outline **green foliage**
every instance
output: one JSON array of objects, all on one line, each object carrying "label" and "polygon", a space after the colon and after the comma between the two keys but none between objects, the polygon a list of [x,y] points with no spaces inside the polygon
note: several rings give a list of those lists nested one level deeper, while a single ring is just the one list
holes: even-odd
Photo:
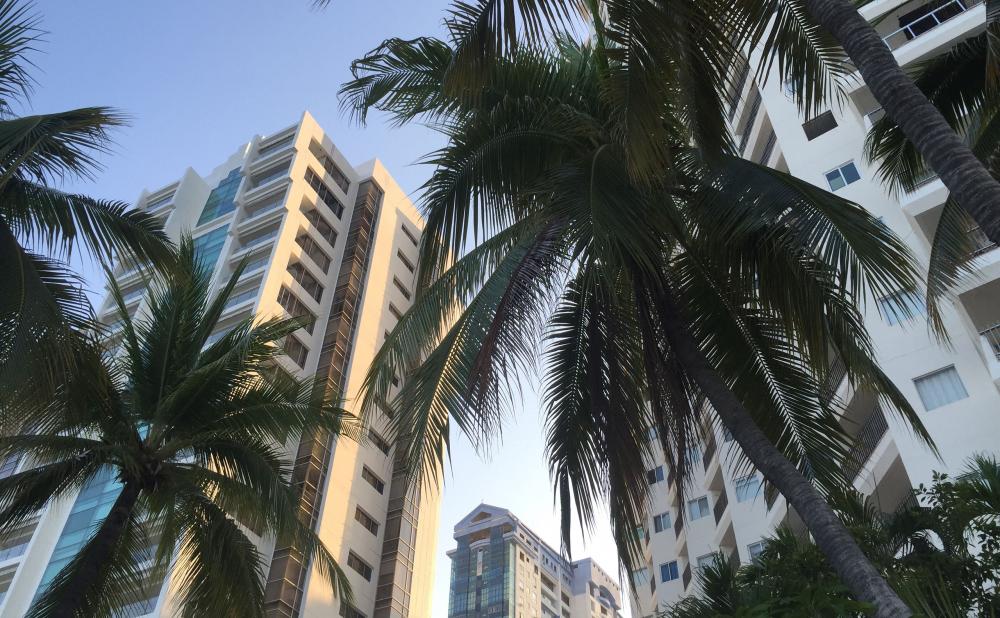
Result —
[{"label": "green foliage", "polygon": [[[453,76],[462,59],[462,33],[451,32],[452,40],[389,40],[353,64],[355,78],[341,90],[343,106],[358,119],[374,108],[398,123],[425,122],[448,137],[448,144],[425,157],[434,170],[424,189],[425,227],[417,298],[378,353],[364,384],[363,409],[391,405],[404,462],[413,476],[433,481],[444,463],[453,423],[483,450],[496,440],[516,407],[517,381],[541,366],[543,373],[547,452],[563,516],[564,543],[568,547],[573,509],[585,526],[592,523],[596,506],[606,499],[624,565],[634,564],[640,547],[633,531],[644,515],[648,497],[643,456],[650,453],[646,429],[654,425],[682,488],[687,475],[686,451],[716,419],[664,336],[665,323],[680,320],[762,429],[801,470],[835,486],[847,441],[836,420],[839,403],[817,396],[835,354],[844,359],[854,385],[874,393],[927,438],[908,403],[876,366],[860,308],[864,298],[915,287],[915,269],[904,245],[859,206],[782,173],[728,155],[703,127],[724,122],[719,106],[696,103],[668,64],[644,78],[631,74],[632,50],[609,27],[603,43],[578,44],[566,34],[549,46],[518,46],[478,68],[479,78]],[[650,116],[637,125],[633,105],[651,105]],[[393,376],[407,376],[395,400],[388,395]],[[645,78],[663,91],[642,103]],[[650,132],[656,144],[642,146],[638,134]],[[691,121],[695,108],[705,122]]]},{"label": "green foliage", "polygon": [[[112,293],[125,320],[123,340],[117,354],[106,352],[101,341],[87,340],[74,348],[77,357],[52,398],[43,403],[6,390],[0,403],[14,432],[0,436],[0,458],[19,456],[28,462],[23,471],[0,480],[0,533],[12,530],[45,505],[65,497],[102,469],[111,468],[123,489],[118,503],[128,514],[122,529],[106,533],[103,525],[71,563],[61,571],[32,608],[31,615],[39,617],[66,610],[67,599],[79,594],[80,603],[70,609],[75,616],[103,615],[126,604],[142,582],[154,581],[177,560],[173,580],[185,616],[263,616],[263,579],[268,562],[247,533],[278,539],[278,545],[293,544],[334,586],[338,595],[350,597],[346,578],[317,536],[298,519],[298,501],[290,478],[291,466],[284,449],[306,431],[321,430],[341,434],[350,417],[329,398],[324,384],[296,379],[281,367],[279,342],[303,324],[298,320],[242,321],[212,346],[205,344],[243,267],[238,268],[219,296],[209,299],[210,274],[198,263],[191,239],[184,239],[171,269],[151,283],[148,318],[130,319],[117,285],[111,280]],[[135,569],[135,556],[153,551],[149,577]],[[108,560],[91,559],[104,543],[112,548]]]},{"label": "green foliage", "polygon": [[[0,389],[37,389],[36,396],[49,396],[66,364],[74,358],[72,347],[78,343],[72,333],[93,318],[79,280],[69,272],[64,260],[81,243],[95,258],[108,265],[115,258],[162,264],[169,255],[169,243],[159,222],[147,214],[131,211],[123,203],[67,194],[53,187],[53,183],[72,177],[91,177],[99,168],[97,156],[108,151],[111,130],[124,124],[124,116],[107,107],[90,107],[49,114],[15,117],[11,105],[26,102],[33,84],[26,55],[33,51],[39,39],[38,18],[32,14],[30,5],[18,0],[0,0],[0,265],[0,380]],[[55,254],[56,258],[41,256],[38,251]]]},{"label": "green foliage", "polygon": [[[905,502],[895,513],[883,513],[872,499],[867,499],[851,489],[830,493],[830,504],[868,556],[917,615],[930,617],[993,616],[1000,614],[1000,598],[996,586],[1000,578],[1000,531],[996,498],[1000,496],[1000,468],[994,458],[976,456],[964,473],[954,480],[937,473],[931,486],[917,488],[914,500]],[[700,618],[730,616],[862,616],[871,614],[871,608],[854,600],[816,546],[788,528],[779,528],[755,562],[737,568],[720,554],[714,563],[700,573],[700,593],[669,607],[665,615],[681,618]]]}]

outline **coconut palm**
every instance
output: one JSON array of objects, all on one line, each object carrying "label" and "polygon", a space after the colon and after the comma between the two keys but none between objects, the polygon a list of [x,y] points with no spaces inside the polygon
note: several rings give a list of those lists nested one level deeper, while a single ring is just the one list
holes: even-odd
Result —
[{"label": "coconut palm", "polygon": [[[495,58],[516,47],[521,39],[534,44],[570,25],[580,25],[581,17],[600,45],[607,41],[622,46],[620,60],[626,65],[634,87],[629,98],[620,102],[633,137],[627,147],[642,156],[632,163],[653,171],[662,161],[661,134],[653,131],[657,119],[648,113],[669,96],[653,77],[662,70],[686,85],[684,104],[693,115],[688,120],[702,131],[716,133],[718,142],[726,129],[714,112],[742,68],[734,60],[746,49],[761,51],[756,73],[764,77],[773,66],[807,114],[823,102],[840,96],[838,83],[856,68],[877,101],[949,189],[951,194],[993,242],[1000,242],[1000,185],[901,67],[872,25],[858,11],[858,3],[847,0],[704,0],[667,2],[643,0],[526,0],[514,3],[495,0],[473,0],[453,3],[448,19],[452,32],[458,32],[456,64],[448,77],[454,89],[461,90],[466,80]],[[316,6],[326,6],[331,0],[314,0]]]},{"label": "coconut palm", "polygon": [[[946,53],[916,65],[913,71],[913,78],[917,86],[940,112],[952,128],[963,136],[978,158],[986,164],[991,174],[1000,178],[1000,99],[997,92],[997,76],[1000,72],[991,44],[1000,34],[1000,24],[991,21],[986,31],[957,45]],[[977,273],[976,258],[983,248],[977,237],[976,224],[953,196],[949,196],[942,209],[932,240],[927,281],[927,298],[928,316],[939,328],[942,324],[940,302],[961,281]],[[878,173],[892,190],[912,190],[930,171],[920,153],[891,119],[883,117],[873,125],[866,143],[866,153],[871,159],[879,162]]]},{"label": "coconut palm", "polygon": [[[342,88],[343,104],[363,120],[371,108],[386,113],[394,123],[425,122],[447,136],[447,144],[425,158],[435,169],[422,195],[426,221],[417,299],[381,348],[366,379],[362,409],[392,405],[403,461],[413,475],[431,479],[444,458],[452,422],[477,445],[486,446],[499,435],[511,411],[510,399],[522,374],[543,361],[548,458],[563,516],[563,540],[568,549],[572,509],[589,526],[597,505],[607,500],[623,566],[631,569],[640,553],[636,530],[646,507],[645,465],[651,455],[647,429],[655,427],[681,490],[688,472],[685,454],[707,424],[723,424],[741,446],[746,464],[754,466],[789,500],[850,589],[888,615],[904,615],[905,609],[807,477],[838,481],[845,439],[836,420],[837,403],[817,394],[835,355],[843,359],[856,386],[874,392],[927,438],[908,403],[875,365],[859,306],[867,296],[914,285],[914,270],[906,247],[862,208],[787,175],[714,150],[692,118],[689,95],[667,67],[649,83],[674,87],[673,98],[654,113],[664,166],[656,173],[636,173],[635,132],[626,104],[641,88],[621,60],[628,54],[610,42],[606,54],[563,37],[552,48],[521,47],[481,70],[478,88],[454,89],[449,73],[460,65],[460,45],[421,37],[411,41],[391,39],[353,65],[355,78]],[[394,374],[408,376],[395,400],[387,400]],[[466,40],[462,29],[452,33],[452,43]]]},{"label": "coconut palm", "polygon": [[[994,533],[979,542],[987,551],[970,551],[969,537],[975,529],[974,519],[997,516],[995,504],[977,502],[968,496],[982,492],[983,487],[995,485],[998,468],[995,460],[980,456],[972,459],[966,471],[954,481],[940,474],[929,489],[917,490],[922,502],[909,501],[894,512],[883,513],[872,496],[866,497],[851,489],[837,489],[827,499],[870,558],[918,613],[927,616],[995,616],[1000,609],[994,584],[1000,573],[996,552],[988,549],[1000,542]],[[719,554],[713,563],[699,570],[700,592],[669,607],[666,615],[678,618],[737,616],[869,616],[871,608],[854,600],[813,543],[787,528],[779,528],[753,563],[741,566]],[[996,494],[992,488],[985,495]]]},{"label": "coconut palm", "polygon": [[5,389],[23,385],[26,379],[54,378],[60,369],[52,360],[68,360],[69,331],[92,317],[79,279],[69,273],[63,259],[81,244],[105,264],[116,257],[159,264],[168,254],[168,244],[161,225],[147,214],[129,210],[126,204],[64,193],[53,184],[68,178],[90,177],[99,169],[97,156],[109,150],[109,131],[123,124],[123,115],[107,107],[89,107],[48,114],[16,116],[12,108],[27,101],[33,85],[26,55],[36,48],[40,34],[37,17],[32,14],[29,5],[17,0],[0,0],[0,266],[0,354],[0,378]]},{"label": "coconut palm", "polygon": [[[261,554],[247,532],[295,544],[342,596],[349,596],[348,582],[335,561],[309,527],[300,522],[290,475],[291,465],[285,449],[303,431],[319,429],[339,433],[347,417],[325,394],[323,385],[300,381],[280,368],[278,341],[302,325],[301,320],[242,321],[215,343],[206,343],[243,268],[239,267],[216,298],[208,299],[210,275],[198,262],[191,240],[185,239],[170,274],[150,289],[148,318],[129,319],[118,287],[110,283],[124,320],[122,351],[114,357],[97,345],[78,346],[74,373],[66,376],[55,397],[43,406],[4,397],[3,410],[26,420],[26,432],[0,438],[0,457],[21,456],[28,462],[24,471],[0,480],[0,533],[13,529],[44,507],[103,475],[112,474],[120,486],[116,500],[79,553],[57,574],[31,608],[30,616],[102,616],[126,605],[146,579],[157,582],[175,557],[174,580],[184,616],[263,616],[265,556]],[[136,566],[137,556],[152,562],[148,576]]]}]

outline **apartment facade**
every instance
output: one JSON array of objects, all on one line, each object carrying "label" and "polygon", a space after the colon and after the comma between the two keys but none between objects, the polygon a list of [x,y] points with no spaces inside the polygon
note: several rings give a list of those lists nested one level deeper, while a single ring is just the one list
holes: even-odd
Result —
[{"label": "apartment facade", "polygon": [[452,562],[448,618],[611,618],[620,616],[622,596],[617,581],[589,558],[570,562],[533,532],[508,510],[481,503],[454,527],[455,548],[447,553]]},{"label": "apartment facade", "polygon": [[[928,330],[921,299],[899,293],[886,298],[867,298],[865,318],[882,368],[911,402],[941,452],[938,460],[895,416],[880,409],[870,395],[852,390],[840,365],[832,366],[823,397],[839,397],[844,405],[842,427],[857,440],[846,469],[856,488],[872,496],[889,513],[911,498],[910,487],[931,481],[933,471],[955,472],[973,452],[997,452],[1000,428],[1000,251],[975,228],[968,231],[976,246],[977,275],[960,284],[944,320],[951,342],[942,346]],[[856,72],[847,82],[845,98],[808,118],[801,113],[774,71],[758,84],[747,66],[729,92],[730,125],[743,157],[796,176],[862,205],[907,242],[923,267],[927,266],[932,237],[948,192],[938,178],[929,176],[912,189],[891,193],[877,178],[876,166],[864,158],[863,146],[867,131],[883,112]],[[697,569],[719,551],[745,564],[763,549],[766,537],[780,524],[803,528],[781,497],[769,501],[761,490],[761,476],[734,471],[729,454],[734,443],[717,430],[688,454],[693,463],[693,482],[680,505],[672,474],[661,453],[650,463],[649,478],[653,495],[652,511],[645,527],[647,564],[632,574],[636,592],[632,597],[633,616],[643,617],[698,590]],[[986,28],[983,0],[876,0],[860,8],[904,67],[941,53]],[[905,320],[893,309],[906,305],[916,317]]]},{"label": "apartment facade", "polygon": [[[370,361],[412,299],[418,244],[423,224],[417,210],[378,160],[352,165],[307,112],[297,124],[267,136],[256,136],[204,177],[190,168],[176,183],[139,195],[138,207],[160,218],[172,239],[191,233],[200,259],[212,268],[213,294],[226,282],[242,259],[247,263],[210,339],[211,343],[253,312],[261,318],[306,315],[314,322],[289,336],[280,363],[300,376],[323,376],[351,402],[357,394]],[[318,574],[304,567],[295,552],[268,539],[251,536],[271,562],[266,577],[267,615],[278,617],[416,618],[429,615],[439,496],[408,486],[396,468],[385,417],[378,411],[365,442],[314,435],[286,447],[303,509],[347,575],[354,593],[354,605],[345,605]],[[87,530],[107,512],[119,489],[110,475],[84,487],[77,496],[50,506],[25,530],[0,543],[0,616],[22,616],[34,596],[84,544]],[[122,615],[173,616],[176,598],[169,577],[152,585],[148,598],[138,598]],[[115,271],[130,315],[141,316],[145,310],[146,275],[127,263]],[[112,348],[119,330],[117,308],[109,297],[98,309],[99,318],[110,326]],[[15,461],[0,473],[13,473]]]}]

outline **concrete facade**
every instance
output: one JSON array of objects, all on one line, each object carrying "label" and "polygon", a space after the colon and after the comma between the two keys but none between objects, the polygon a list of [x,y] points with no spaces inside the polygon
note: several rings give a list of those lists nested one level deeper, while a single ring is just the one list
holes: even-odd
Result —
[{"label": "concrete facade", "polygon": [[[214,265],[213,292],[223,285],[243,257],[248,262],[213,335],[219,336],[253,311],[262,318],[304,314],[316,318],[313,326],[293,332],[280,362],[299,376],[324,375],[344,394],[350,408],[373,356],[412,299],[418,244],[423,224],[417,210],[378,160],[352,165],[310,115],[306,112],[297,124],[267,136],[256,136],[204,177],[189,168],[176,183],[140,195],[137,206],[161,218],[171,239],[189,232],[206,263]],[[394,472],[394,449],[384,438],[387,419],[378,412],[373,422],[371,439],[360,443],[347,439],[288,445],[288,457],[296,462],[296,480],[319,534],[348,576],[355,596],[353,607],[344,606],[318,574],[295,568],[271,539],[254,538],[265,556],[275,556],[267,575],[268,616],[377,618],[428,617],[438,514],[438,495],[408,488]],[[22,616],[57,556],[52,553],[65,545],[67,519],[101,513],[100,494],[89,512],[82,496],[59,501],[41,513],[25,544],[0,550],[0,615]],[[115,272],[132,316],[146,312],[144,275],[123,264]],[[173,616],[175,595],[168,576],[152,598],[138,600],[129,615]],[[119,317],[109,297],[98,309],[99,318],[112,326]]]},{"label": "concrete facade", "polygon": [[[1000,421],[1000,251],[974,228],[968,231],[976,245],[978,274],[960,285],[944,316],[950,342],[942,345],[929,332],[920,299],[866,299],[866,323],[874,343],[879,364],[914,406],[940,451],[940,461],[890,412],[882,413],[867,394],[853,391],[836,365],[826,388],[844,402],[842,425],[856,440],[850,472],[858,489],[873,496],[887,513],[911,498],[910,487],[930,482],[933,471],[955,472],[973,452],[997,452]],[[779,169],[860,204],[890,227],[910,246],[924,269],[929,261],[930,242],[948,192],[940,181],[931,175],[911,191],[889,192],[862,151],[867,131],[882,111],[857,73],[847,79],[846,98],[806,119],[773,71],[759,85],[750,69],[730,92],[731,128],[743,157]],[[697,590],[697,564],[717,550],[746,564],[779,523],[802,527],[780,496],[770,503],[759,489],[759,474],[748,479],[734,470],[727,455],[733,444],[716,431],[692,454],[694,478],[681,506],[662,455],[650,463],[654,500],[645,531],[647,565],[633,574],[637,592],[632,598],[633,616],[643,617]],[[938,54],[986,27],[982,0],[957,0],[929,3],[922,0],[877,0],[862,7],[862,14],[871,21],[904,67]],[[911,302],[917,316],[909,320],[894,317],[890,307]]]}]

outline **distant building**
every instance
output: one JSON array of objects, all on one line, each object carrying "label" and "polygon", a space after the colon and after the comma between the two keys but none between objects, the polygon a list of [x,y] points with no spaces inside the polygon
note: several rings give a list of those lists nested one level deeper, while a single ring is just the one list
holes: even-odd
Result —
[{"label": "distant building", "polygon": [[482,503],[454,527],[454,537],[458,546],[448,552],[452,565],[448,618],[605,618],[620,617],[622,592],[613,578],[589,558],[571,562],[543,541],[508,510]]},{"label": "distant building", "polygon": [[[907,426],[866,392],[853,390],[839,361],[831,366],[822,397],[836,397],[843,403],[842,428],[856,442],[844,471],[859,491],[872,496],[882,510],[890,513],[912,499],[911,487],[930,483],[933,471],[957,472],[973,452],[999,452],[1000,417],[1000,250],[975,226],[967,231],[976,259],[975,273],[955,289],[955,303],[945,303],[944,322],[951,341],[944,345],[928,332],[923,298],[900,291],[881,298],[867,298],[865,320],[880,366],[914,407],[940,451],[940,459],[916,439]],[[841,98],[806,118],[784,87],[776,65],[759,81],[754,70],[761,51],[756,49],[746,58],[736,58],[737,76],[728,93],[730,128],[742,157],[792,175],[861,205],[890,228],[910,247],[923,269],[929,263],[931,242],[949,192],[934,174],[924,177],[912,189],[890,193],[878,177],[878,163],[868,162],[863,151],[866,133],[884,112],[858,73],[848,79]],[[631,604],[634,617],[650,618],[659,609],[699,590],[698,571],[719,552],[745,564],[753,560],[779,524],[803,531],[803,523],[782,497],[766,498],[760,475],[733,466],[730,436],[716,428],[689,452],[691,482],[681,504],[673,473],[659,449],[647,468],[652,500],[644,531],[647,563],[632,574],[636,592]],[[904,69],[945,52],[985,28],[985,6],[983,0],[879,0],[860,7]]]},{"label": "distant building", "polygon": [[[138,208],[159,218],[173,241],[188,232],[203,263],[212,270],[212,294],[219,291],[243,259],[246,264],[208,342],[215,342],[252,312],[262,318],[305,315],[314,322],[287,336],[279,363],[300,376],[320,375],[352,401],[376,352],[411,301],[423,219],[378,159],[355,165],[349,162],[308,112],[298,123],[266,136],[255,136],[205,176],[189,168],[179,180],[139,195]],[[354,594],[353,606],[334,598],[328,582],[302,565],[286,547],[275,547],[274,540],[249,535],[271,562],[265,576],[268,617],[425,618],[429,615],[439,498],[432,492],[408,486],[398,467],[382,413],[378,412],[367,441],[317,440],[293,445],[288,454],[301,495],[301,508],[346,573]],[[110,475],[104,475],[67,499],[52,504],[23,530],[0,542],[0,616],[23,616],[34,596],[78,551],[92,526],[105,514],[121,489]],[[169,573],[165,582],[150,582],[146,593],[120,612],[124,616],[172,616],[176,611]],[[122,263],[114,271],[129,315],[141,317],[147,310],[147,271]],[[98,309],[99,318],[110,326],[112,351],[122,331],[117,306],[108,296]],[[17,461],[0,464],[0,478],[17,470]]]}]

